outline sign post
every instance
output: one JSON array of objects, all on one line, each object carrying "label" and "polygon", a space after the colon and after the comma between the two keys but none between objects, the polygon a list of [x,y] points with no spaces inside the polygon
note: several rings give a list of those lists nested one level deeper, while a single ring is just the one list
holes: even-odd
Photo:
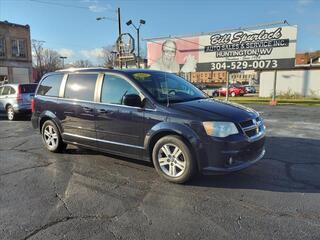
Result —
[{"label": "sign post", "polygon": [[116,44],[117,48],[117,56],[119,63],[119,64],[122,69],[122,63],[125,63],[127,66],[127,62],[135,59],[134,48],[134,38],[128,33],[122,33],[117,40]]},{"label": "sign post", "polygon": [[274,106],[277,105],[276,96],[276,90],[277,74],[277,70],[275,70],[274,77],[273,85],[273,89],[272,100],[271,99],[270,105]]},{"label": "sign post", "polygon": [[227,79],[226,86],[226,99],[224,100],[228,101],[229,97],[229,84],[230,78],[229,80],[230,76],[230,74],[231,73],[227,72],[227,77],[226,81]]}]

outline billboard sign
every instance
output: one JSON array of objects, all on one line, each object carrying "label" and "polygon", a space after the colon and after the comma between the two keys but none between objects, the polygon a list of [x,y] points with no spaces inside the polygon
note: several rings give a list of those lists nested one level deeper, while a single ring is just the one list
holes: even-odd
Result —
[{"label": "billboard sign", "polygon": [[216,71],[262,70],[263,69],[281,69],[294,67],[295,62],[297,27],[295,26],[278,27],[250,30],[240,30],[229,32],[215,33],[190,37],[175,37],[163,39],[149,40],[147,44],[148,58],[150,68],[172,72]]}]

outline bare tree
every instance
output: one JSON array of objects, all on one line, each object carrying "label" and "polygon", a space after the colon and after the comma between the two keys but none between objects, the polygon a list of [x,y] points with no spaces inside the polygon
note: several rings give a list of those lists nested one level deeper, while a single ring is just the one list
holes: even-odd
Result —
[{"label": "bare tree", "polygon": [[94,65],[88,60],[84,60],[80,59],[82,60],[78,60],[72,64],[73,67],[84,68],[91,67]]},{"label": "bare tree", "polygon": [[55,51],[50,49],[46,49],[43,47],[44,41],[34,40],[33,38],[32,42],[33,56],[34,60],[33,64],[38,74],[37,79],[38,81],[45,73],[57,70],[57,69],[61,68],[61,64],[60,55]]},{"label": "bare tree", "polygon": [[116,57],[115,46],[113,45],[108,45],[110,46],[103,47],[103,49],[104,67],[114,67],[116,63]]},{"label": "bare tree", "polygon": [[33,65],[37,72],[37,80],[39,80],[44,73],[42,60],[43,50],[43,45],[44,41],[41,41],[33,39],[32,41],[33,57]]},{"label": "bare tree", "polygon": [[55,71],[61,68],[61,63],[60,54],[56,51],[49,49],[44,49],[43,54],[43,63],[45,68],[45,72],[48,72]]}]

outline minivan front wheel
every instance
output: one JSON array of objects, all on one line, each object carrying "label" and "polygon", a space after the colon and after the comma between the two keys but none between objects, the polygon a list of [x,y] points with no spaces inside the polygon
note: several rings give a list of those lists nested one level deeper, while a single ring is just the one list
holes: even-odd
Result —
[{"label": "minivan front wheel", "polygon": [[42,132],[41,130],[43,142],[48,150],[52,152],[61,152],[66,149],[66,144],[64,143],[63,142],[59,131],[57,127],[53,121],[49,120],[48,120],[43,124],[42,128]]},{"label": "minivan front wheel", "polygon": [[196,169],[195,163],[190,149],[184,142],[182,138],[177,136],[171,135],[173,136],[166,136],[160,139],[155,145],[153,149],[153,162],[156,169],[159,174],[166,179],[171,182],[178,183],[183,183],[189,180],[193,175]]}]

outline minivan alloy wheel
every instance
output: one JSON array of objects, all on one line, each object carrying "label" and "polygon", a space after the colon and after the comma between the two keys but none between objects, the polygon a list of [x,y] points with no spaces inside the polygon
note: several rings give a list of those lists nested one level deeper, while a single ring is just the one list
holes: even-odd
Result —
[{"label": "minivan alloy wheel", "polygon": [[181,176],[184,172],[186,165],[185,159],[183,153],[179,147],[171,143],[170,143],[163,145],[160,149],[158,155],[158,159],[159,165],[162,171],[167,175],[171,177],[177,177]]},{"label": "minivan alloy wheel", "polygon": [[47,125],[44,130],[43,136],[46,143],[48,147],[49,148],[53,149],[56,148],[59,142],[58,141],[58,135],[54,128],[50,125]]}]

